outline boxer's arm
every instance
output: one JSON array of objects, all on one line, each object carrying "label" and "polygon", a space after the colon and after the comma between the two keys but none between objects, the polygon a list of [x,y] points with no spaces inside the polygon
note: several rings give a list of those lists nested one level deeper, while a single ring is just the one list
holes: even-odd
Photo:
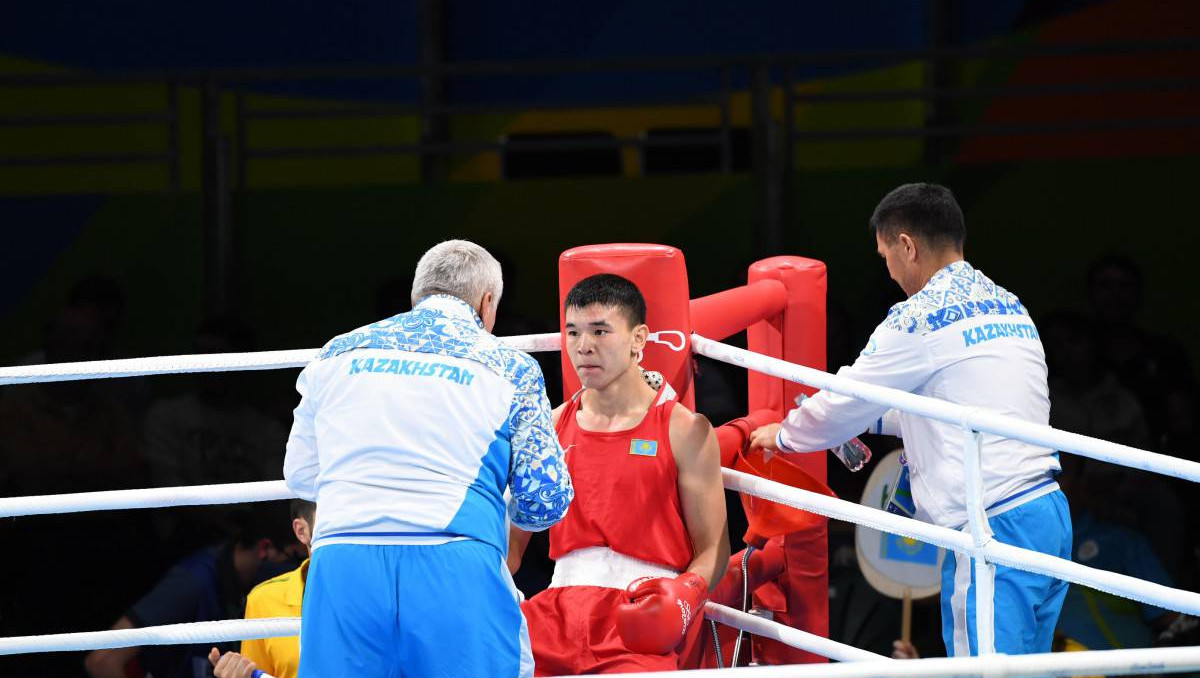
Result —
[{"label": "boxer's arm", "polygon": [[[888,411],[888,407],[826,391],[822,391],[804,401],[801,407],[791,410],[778,431],[775,444],[784,452],[822,450],[841,444],[871,427]],[[859,381],[910,392],[928,380],[934,371],[934,364],[927,347],[921,337],[880,327],[854,364],[839,370],[838,375]]]},{"label": "boxer's arm", "polygon": [[294,411],[294,422],[286,446],[283,474],[287,486],[301,498],[310,501],[316,501],[316,480],[319,470],[314,419],[316,411],[316,403],[310,388],[311,371],[306,367],[298,377],[296,387],[301,396],[301,401]]},{"label": "boxer's arm", "polygon": [[724,494],[720,463],[720,452],[717,439],[707,419],[680,406],[673,409],[670,425],[670,437],[678,472],[678,490],[685,524],[693,546],[694,556],[687,570],[703,577],[711,589],[720,580],[730,554]]},{"label": "boxer's arm", "polygon": [[565,514],[574,495],[573,487],[551,418],[551,412],[540,368],[532,358],[522,354],[527,363],[518,374],[508,424],[511,435],[512,463],[509,480],[512,493],[509,513],[513,526],[526,531],[541,531],[558,522]]},{"label": "boxer's arm", "polygon": [[628,602],[617,606],[615,618],[618,634],[627,648],[636,653],[664,654],[679,646],[693,622],[703,618],[703,610],[708,591],[720,581],[729,557],[729,549],[719,447],[715,434],[705,418],[677,405],[672,411],[669,434],[677,470],[677,482],[684,520],[693,548],[693,557],[685,572],[674,578],[644,578],[632,581],[626,591]]},{"label": "boxer's arm", "polygon": [[743,566],[745,551],[741,551],[730,556],[725,573],[718,584],[710,591],[710,600],[719,604],[740,608],[743,600],[743,590],[747,585],[751,593],[763,585],[778,578],[785,570],[786,560],[782,537],[769,539],[764,548],[752,550],[748,559],[749,573],[744,573]]}]

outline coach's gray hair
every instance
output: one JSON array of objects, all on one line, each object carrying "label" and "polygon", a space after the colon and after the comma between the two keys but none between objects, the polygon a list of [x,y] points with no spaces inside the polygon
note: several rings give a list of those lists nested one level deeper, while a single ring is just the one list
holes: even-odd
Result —
[{"label": "coach's gray hair", "polygon": [[493,292],[494,304],[498,304],[503,288],[502,272],[499,262],[483,247],[465,240],[448,240],[432,247],[420,258],[415,271],[411,297],[414,305],[427,296],[435,294],[447,294],[463,300],[472,305],[476,305],[485,292]]}]

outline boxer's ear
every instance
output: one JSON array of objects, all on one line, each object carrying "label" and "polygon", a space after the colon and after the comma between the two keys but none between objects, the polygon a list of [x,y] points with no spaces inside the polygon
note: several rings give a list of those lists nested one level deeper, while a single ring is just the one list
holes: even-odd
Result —
[{"label": "boxer's ear", "polygon": [[631,347],[633,355],[640,356],[648,340],[649,332],[648,326],[645,323],[636,325],[632,329],[632,343]]}]

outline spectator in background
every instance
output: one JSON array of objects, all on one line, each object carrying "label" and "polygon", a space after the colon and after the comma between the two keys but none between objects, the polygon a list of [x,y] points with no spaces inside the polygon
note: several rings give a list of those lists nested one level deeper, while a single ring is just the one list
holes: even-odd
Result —
[{"label": "spectator in background", "polygon": [[[194,388],[188,393],[154,402],[147,413],[144,429],[147,459],[150,465],[151,481],[158,486],[187,485],[255,481],[277,478],[287,434],[282,424],[268,416],[250,400],[244,373],[206,373],[193,376]],[[207,321],[196,331],[195,346],[196,353],[219,353],[252,351],[256,348],[253,334],[247,326],[232,317]]]},{"label": "spectator in background", "polygon": [[67,305],[76,308],[92,308],[99,314],[107,341],[105,353],[116,355],[117,335],[125,316],[126,303],[124,294],[116,280],[103,274],[92,274],[77,281],[68,292]]},{"label": "spectator in background", "polygon": [[[1109,365],[1102,361],[1093,329],[1083,317],[1060,312],[1047,320],[1042,331],[1046,348],[1051,394],[1051,425],[1057,428],[1143,449],[1151,447],[1151,440],[1141,404],[1135,393],[1122,384]],[[1186,550],[1179,534],[1189,522],[1179,494],[1171,478],[1113,465],[1092,469],[1093,483],[1104,482],[1111,493],[1111,505],[1106,508],[1105,521],[1143,532],[1150,541],[1158,558],[1174,578],[1180,574]],[[1164,515],[1177,516],[1171,521],[1161,520]]]},{"label": "spectator in background", "polygon": [[[6,397],[0,400],[0,425],[6,433],[0,443],[6,453],[3,488],[7,494],[47,494],[138,487],[144,477],[130,421],[118,402],[100,396],[97,382],[88,380],[26,385],[6,388]],[[102,317],[95,309],[84,307],[65,307],[47,325],[44,343],[44,356],[51,363],[106,359],[106,334]]]},{"label": "spectator in background", "polygon": [[[71,286],[63,305],[63,309],[87,309],[95,314],[97,321],[96,334],[93,348],[95,354],[108,358],[115,356],[116,335],[124,316],[125,302],[124,295],[116,281],[104,275],[95,274],[80,279]],[[62,359],[56,360],[49,357],[45,345],[28,353],[19,359],[17,364],[25,365],[72,361]]]},{"label": "spectator in background", "polygon": [[[15,545],[11,557],[0,561],[0,579],[21,584],[7,589],[0,612],[2,635],[26,635],[92,628],[108,623],[154,568],[146,556],[122,563],[110,558],[93,559],[83,568],[76,554],[112,553],[145,554],[148,516],[136,511],[118,523],[103,513],[24,517],[0,524],[0,539]],[[100,381],[71,381],[8,386],[0,400],[0,454],[5,461],[0,471],[0,489],[4,496],[51,494],[122,489],[144,485],[145,469],[139,454],[134,427],[122,405]],[[109,344],[104,317],[95,307],[67,306],[58,311],[46,326],[40,358],[55,363],[105,359]],[[65,655],[42,658],[38,664],[43,675],[58,675],[79,665],[74,657]],[[46,588],[52,587],[66,597],[75,592],[86,593],[88,605],[45,605]],[[58,665],[70,660],[71,667]]]},{"label": "spectator in background", "polygon": [[[240,652],[226,652],[223,656],[215,646],[210,650],[209,659],[213,666],[215,678],[253,678],[255,670],[260,670],[276,678],[297,678],[299,663],[299,639],[295,636],[262,639],[243,640]],[[298,568],[262,583],[255,587],[247,597],[245,618],[300,617],[309,561],[307,556]],[[296,538],[304,548],[305,556],[310,555],[313,530],[316,514],[316,504],[296,498],[291,503],[292,528]]]},{"label": "spectator in background", "polygon": [[[294,540],[280,502],[241,511],[231,526],[232,538],[194,553],[170,568],[154,587],[129,608],[113,625],[112,629],[140,628],[170,624],[240,618],[243,614],[245,595],[256,584],[295,567]],[[85,657],[85,668],[91,678],[123,678],[143,672],[156,678],[195,678],[212,675],[208,656],[210,644],[114,648],[92,651]]]},{"label": "spectator in background", "polygon": [[[250,385],[254,373],[234,372],[230,373],[201,373],[187,376],[192,388],[178,395],[162,398],[151,403],[143,424],[145,454],[152,486],[183,486],[258,481],[277,479],[287,437],[283,424],[270,416],[253,401]],[[150,516],[166,551],[176,557],[220,538],[229,514],[236,509],[215,504],[186,512],[157,512]],[[222,353],[255,350],[254,336],[249,328],[234,318],[218,318],[206,322],[197,329],[194,346],[197,353]]]},{"label": "spectator in background", "polygon": [[1133,392],[1121,384],[1114,373],[1101,361],[1091,327],[1086,318],[1074,314],[1060,313],[1047,318],[1040,326],[1047,357],[1051,403],[1050,424],[1056,428],[1141,448],[1148,447],[1150,439],[1141,404]]},{"label": "spectator in background", "polygon": [[[1200,394],[1195,384],[1174,386],[1165,396],[1165,430],[1159,440],[1158,451],[1193,461],[1200,461],[1200,432],[1197,425],[1200,420]],[[1181,535],[1182,565],[1177,577],[1182,587],[1192,591],[1200,587],[1200,493],[1193,482],[1182,479],[1170,479],[1173,488],[1183,503],[1182,514],[1188,518],[1186,526],[1180,526]]]},{"label": "spectator in background", "polygon": [[1151,435],[1156,438],[1162,432],[1165,393],[1173,386],[1193,382],[1193,373],[1187,355],[1180,344],[1172,339],[1154,335],[1140,327],[1138,316],[1143,302],[1143,278],[1141,270],[1134,260],[1126,255],[1113,254],[1099,258],[1090,265],[1087,274],[1087,293],[1101,362],[1113,371],[1122,384],[1134,392],[1142,403]]},{"label": "spectator in background", "polygon": [[[124,293],[119,284],[114,278],[101,274],[91,274],[80,279],[74,283],[68,293],[66,302],[68,307],[92,309],[98,314],[103,330],[102,354],[107,358],[122,358],[127,357],[120,344],[120,334],[126,313],[126,302]],[[101,379],[96,386],[105,398],[118,402],[131,417],[140,418],[144,413],[150,397],[149,381],[144,378]]]},{"label": "spectator in background", "polygon": [[[1145,536],[1108,519],[1113,514],[1115,473],[1112,466],[1101,462],[1075,457],[1063,460],[1064,471],[1059,481],[1072,499],[1074,533],[1072,559],[1087,566],[1120,573],[1167,586],[1176,586]],[[1059,634],[1092,650],[1146,647],[1164,643],[1173,625],[1175,630],[1196,625],[1176,612],[1141,603],[1076,584],[1071,583],[1057,627]]]}]

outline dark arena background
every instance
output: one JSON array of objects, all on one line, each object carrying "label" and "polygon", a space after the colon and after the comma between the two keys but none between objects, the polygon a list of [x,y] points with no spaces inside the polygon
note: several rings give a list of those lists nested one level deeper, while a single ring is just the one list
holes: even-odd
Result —
[{"label": "dark arena background", "polygon": [[[849,365],[889,307],[903,298],[875,251],[867,220],[880,197],[900,183],[930,180],[953,188],[967,216],[967,259],[1019,296],[1037,321],[1046,348],[1055,427],[1200,461],[1195,363],[1200,359],[1200,219],[1200,4],[1191,0],[766,0],[554,2],[547,0],[395,0],[391,2],[8,2],[0,14],[0,216],[6,256],[0,271],[0,364],[11,365],[210,352],[316,348],[338,333],[408,309],[413,267],[426,248],[448,238],[473,239],[501,259],[506,279],[496,335],[558,331],[557,256],[568,248],[592,243],[662,243],[684,251],[692,298],[744,284],[749,263],[780,253],[810,257],[828,264],[828,366]],[[296,395],[294,370],[0,386],[0,497],[278,479]],[[181,557],[258,519],[221,506],[7,518],[0,522],[0,637],[107,629]],[[1200,493],[1186,481],[1121,470],[1107,475],[1082,473],[1069,498],[1120,526],[1121,548],[1155,564],[1129,573],[1191,590],[1200,587]],[[874,593],[855,564],[853,524],[830,522],[830,638],[887,655],[900,632],[900,602]],[[700,357],[696,406],[716,424],[746,412],[745,372]],[[0,657],[0,676],[87,676],[82,652]],[[913,641],[923,657],[943,655],[936,601],[915,603]],[[1116,648],[1150,645],[1156,632],[1151,615],[1133,610],[1108,635]],[[516,581],[529,595],[547,586],[551,564],[539,537]],[[865,479],[831,463],[829,485],[843,498],[858,501]],[[553,403],[562,393],[558,355],[539,353]],[[736,495],[728,494],[735,549],[745,524]],[[896,441],[867,438],[882,453]]]}]

